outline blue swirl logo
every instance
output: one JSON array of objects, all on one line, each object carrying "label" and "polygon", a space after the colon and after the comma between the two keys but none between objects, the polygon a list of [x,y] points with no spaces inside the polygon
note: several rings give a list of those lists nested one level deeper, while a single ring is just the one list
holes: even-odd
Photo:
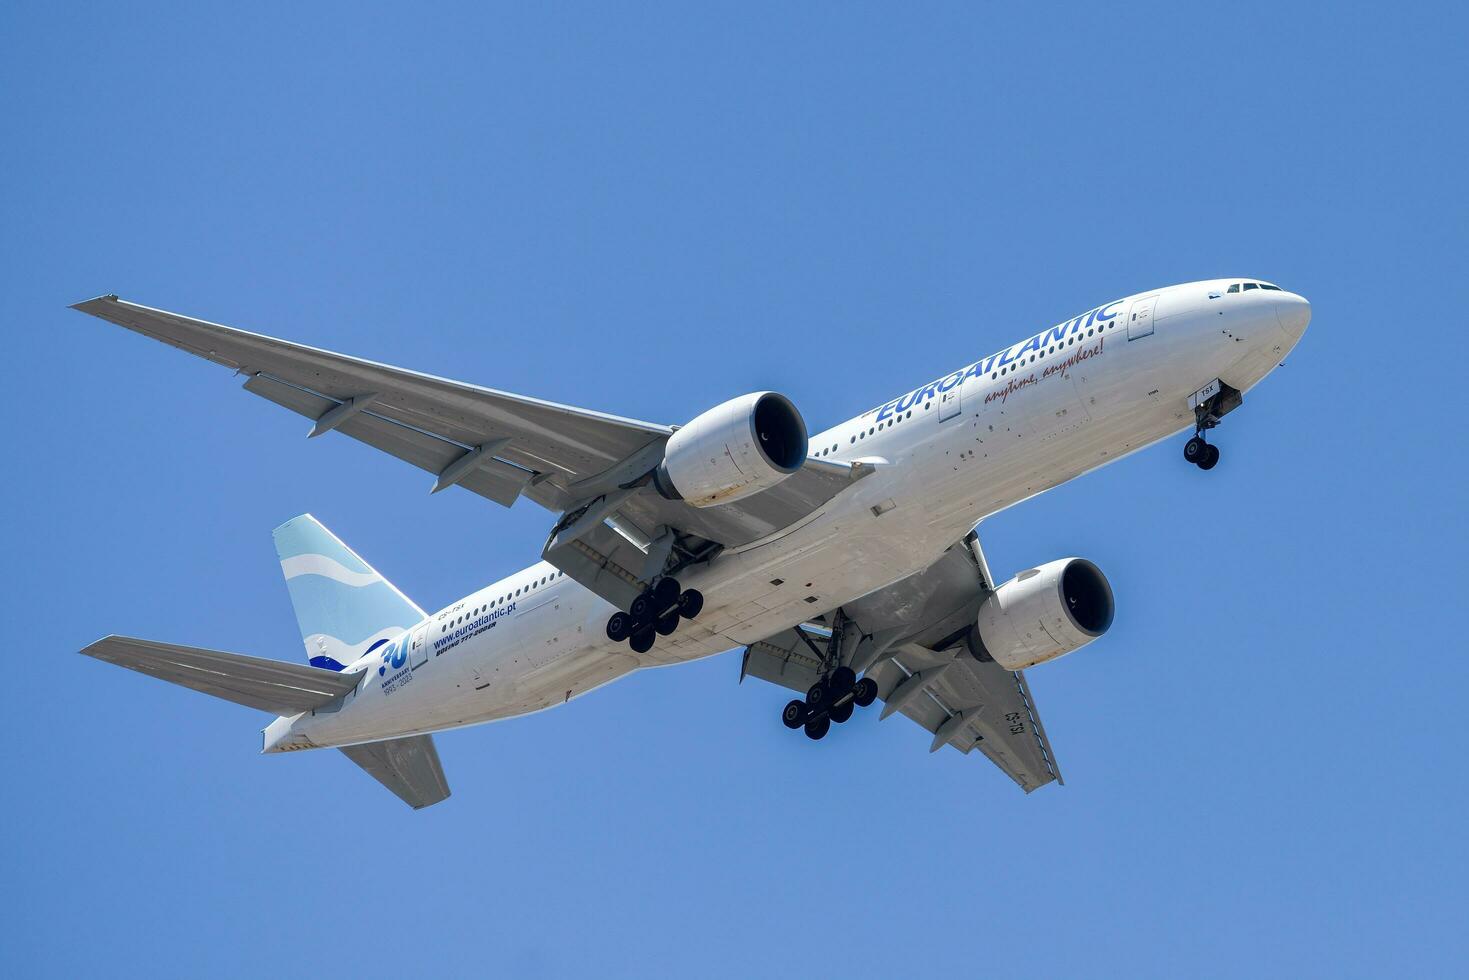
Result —
[{"label": "blue swirl logo", "polygon": [[390,666],[395,670],[402,667],[406,663],[408,655],[408,636],[405,634],[396,641],[385,646],[381,654],[382,663],[379,668],[379,676],[384,676]]}]

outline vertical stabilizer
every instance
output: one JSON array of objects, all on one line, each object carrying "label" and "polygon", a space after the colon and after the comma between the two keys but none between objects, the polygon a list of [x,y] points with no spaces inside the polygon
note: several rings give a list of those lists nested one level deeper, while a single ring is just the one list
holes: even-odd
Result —
[{"label": "vertical stabilizer", "polygon": [[339,671],[371,649],[427,618],[424,612],[308,513],[275,528],[273,537],[311,666]]}]

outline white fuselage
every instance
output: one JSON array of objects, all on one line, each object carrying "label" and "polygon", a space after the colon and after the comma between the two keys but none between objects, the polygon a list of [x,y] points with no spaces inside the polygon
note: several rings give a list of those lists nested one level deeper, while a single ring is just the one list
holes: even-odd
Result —
[{"label": "white fuselage", "polygon": [[921,571],[986,516],[1194,425],[1187,397],[1217,377],[1244,392],[1260,381],[1299,340],[1309,319],[1309,306],[1297,295],[1269,288],[1227,293],[1234,280],[1209,280],[1142,293],[1097,308],[810,438],[810,456],[839,462],[866,461],[877,466],[805,520],[680,574],[681,584],[701,591],[707,600],[702,613],[640,655],[605,635],[612,606],[543,561],[464,598],[412,628],[399,642],[370,652],[347,669],[364,671],[364,679],[339,707],[277,720],[265,732],[265,751],[341,745],[417,734],[511,717],[560,704],[639,668],[689,661],[762,639]]}]

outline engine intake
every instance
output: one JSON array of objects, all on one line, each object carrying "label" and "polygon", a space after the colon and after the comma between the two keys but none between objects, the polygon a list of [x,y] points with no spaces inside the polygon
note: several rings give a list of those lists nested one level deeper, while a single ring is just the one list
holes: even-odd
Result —
[{"label": "engine intake", "polygon": [[654,472],[654,486],[667,499],[684,500],[695,507],[708,507],[734,501],[777,485],[799,469],[808,454],[808,434],[803,418],[789,399],[775,392],[759,392],[735,398],[701,414],[668,438],[663,461]]},{"label": "engine intake", "polygon": [[1005,669],[1017,670],[1055,659],[1075,650],[1104,634],[1113,622],[1115,607],[1111,586],[1096,564],[1084,559],[1067,557],[1022,572],[998,587],[981,606],[977,619],[977,632],[985,652]]}]

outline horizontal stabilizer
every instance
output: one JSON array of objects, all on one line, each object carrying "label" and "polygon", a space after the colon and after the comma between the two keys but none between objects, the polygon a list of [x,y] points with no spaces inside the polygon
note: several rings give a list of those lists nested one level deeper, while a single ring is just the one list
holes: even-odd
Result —
[{"label": "horizontal stabilizer", "polygon": [[431,735],[416,736],[344,747],[340,751],[414,809],[423,809],[449,797],[450,791]]},{"label": "horizontal stabilizer", "polygon": [[108,636],[81,650],[83,654],[223,699],[279,715],[293,715],[331,703],[354,689],[361,676],[248,656],[119,636]]}]

